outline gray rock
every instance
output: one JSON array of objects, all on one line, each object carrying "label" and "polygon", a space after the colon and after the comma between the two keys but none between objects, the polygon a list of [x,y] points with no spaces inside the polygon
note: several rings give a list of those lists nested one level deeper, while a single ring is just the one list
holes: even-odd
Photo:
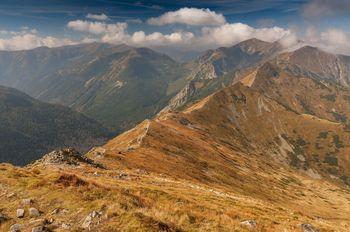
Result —
[{"label": "gray rock", "polygon": [[32,228],[32,232],[43,232],[44,230],[43,226],[37,226]]},{"label": "gray rock", "polygon": [[12,232],[20,232],[21,230],[21,225],[19,224],[15,224],[11,226],[9,231]]},{"label": "gray rock", "polygon": [[85,218],[85,219],[82,225],[82,228],[89,229],[93,223],[94,220],[93,219],[101,216],[102,214],[101,212],[93,211]]},{"label": "gray rock", "polygon": [[29,216],[32,217],[36,217],[40,216],[40,213],[38,209],[32,207],[32,208],[29,209]]},{"label": "gray rock", "polygon": [[119,179],[124,179],[128,178],[128,174],[124,173],[120,173],[117,177]]},{"label": "gray rock", "polygon": [[101,212],[93,211],[90,213],[90,215],[92,218],[99,217],[103,214]]},{"label": "gray rock", "polygon": [[319,232],[319,230],[317,229],[312,225],[308,223],[304,223],[302,224],[301,225],[301,230],[304,232]]},{"label": "gray rock", "polygon": [[67,223],[64,223],[61,225],[62,229],[69,230],[71,227],[71,225]]},{"label": "gray rock", "polygon": [[23,218],[24,217],[24,213],[25,213],[24,209],[17,209],[16,214],[18,219],[19,218]]},{"label": "gray rock", "polygon": [[243,227],[244,226],[250,229],[253,229],[257,227],[257,224],[255,220],[245,220],[247,221],[243,221],[240,223]]},{"label": "gray rock", "polygon": [[68,149],[56,150],[55,150],[43,156],[43,158],[35,162],[34,164],[39,165],[37,164],[50,165],[61,165],[78,166],[81,164],[85,163],[97,168],[106,169],[102,164],[97,163],[94,161],[81,154],[73,148],[66,148]]}]

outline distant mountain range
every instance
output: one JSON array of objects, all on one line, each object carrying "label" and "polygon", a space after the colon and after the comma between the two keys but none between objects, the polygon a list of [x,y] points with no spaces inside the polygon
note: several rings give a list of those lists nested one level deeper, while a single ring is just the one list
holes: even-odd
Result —
[{"label": "distant mountain range", "polygon": [[43,103],[30,97],[29,96],[14,89],[0,86],[0,162],[9,162],[18,165],[23,165],[39,158],[50,150],[73,146],[82,152],[87,151],[94,146],[103,144],[111,135],[102,125],[91,119],[66,107],[62,106]]},{"label": "distant mountain range", "polygon": [[[347,94],[342,97],[336,97],[350,84],[350,58],[346,56],[335,55],[307,46],[291,52],[286,52],[279,42],[269,43],[255,39],[251,39],[227,48],[220,48],[208,51],[193,61],[182,64],[173,60],[167,56],[147,48],[135,48],[125,45],[113,45],[97,43],[85,44],[55,48],[49,48],[43,47],[25,51],[0,51],[0,67],[3,71],[0,75],[0,84],[13,87],[25,92],[31,96],[45,102],[64,105],[84,114],[102,124],[101,129],[108,128],[116,133],[120,133],[131,128],[146,118],[152,118],[161,111],[160,115],[172,111],[181,110],[219,90],[245,79],[246,84],[275,99],[281,104],[294,110],[299,113],[309,113],[330,120],[348,124],[349,112],[342,107],[347,104]],[[307,77],[317,81],[321,87],[329,89],[329,93],[316,89],[310,92],[304,93],[310,86],[304,86],[300,90],[300,84],[295,77],[276,86],[271,79],[261,82],[263,76],[271,76],[274,72]],[[93,130],[97,131],[98,124],[94,122]],[[70,132],[72,123],[65,128]],[[55,146],[59,145],[59,142],[54,142]],[[321,101],[324,107],[319,106]],[[258,75],[260,79],[254,79]]]},{"label": "distant mountain range", "polygon": [[124,45],[115,46],[106,44],[93,43],[56,48],[49,48],[43,47],[31,50],[10,52],[4,51],[0,52],[0,67],[3,71],[0,75],[0,84],[21,90],[33,97],[46,102],[62,104],[84,113],[100,122],[105,126],[117,131],[121,131],[148,117],[155,115],[179,89],[187,83],[182,79],[186,71],[183,66],[166,56],[147,48],[135,48]]}]

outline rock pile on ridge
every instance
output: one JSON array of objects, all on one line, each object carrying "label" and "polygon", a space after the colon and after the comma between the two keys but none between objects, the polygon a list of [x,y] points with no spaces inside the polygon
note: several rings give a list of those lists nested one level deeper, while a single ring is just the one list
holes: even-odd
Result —
[{"label": "rock pile on ridge", "polygon": [[32,165],[61,165],[78,166],[81,164],[87,164],[92,166],[96,168],[100,168],[105,169],[105,167],[101,164],[97,163],[94,161],[81,154],[73,148],[67,148],[65,149],[59,150],[55,150],[43,156],[44,157],[37,161]]}]

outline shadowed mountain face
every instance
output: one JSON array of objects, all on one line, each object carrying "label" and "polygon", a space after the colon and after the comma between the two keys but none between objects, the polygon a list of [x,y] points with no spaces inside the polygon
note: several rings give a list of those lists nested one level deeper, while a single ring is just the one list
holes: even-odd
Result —
[{"label": "shadowed mountain face", "polygon": [[105,44],[93,43],[88,44],[55,48],[38,48],[30,51],[0,52],[0,68],[5,71],[0,74],[0,84],[13,87],[21,90],[34,97],[46,102],[63,104],[84,113],[116,131],[122,130],[131,126],[147,117],[151,117],[161,109],[175,92],[184,85],[179,79],[184,75],[184,68],[168,57],[146,48],[134,48],[123,45],[116,46]]},{"label": "shadowed mountain face", "polygon": [[44,103],[34,99],[25,94],[13,89],[0,86],[0,152],[0,162],[9,162],[18,165],[23,165],[39,158],[45,153],[53,149],[69,146],[73,146],[83,152],[106,141],[110,133],[95,121],[66,107]]}]

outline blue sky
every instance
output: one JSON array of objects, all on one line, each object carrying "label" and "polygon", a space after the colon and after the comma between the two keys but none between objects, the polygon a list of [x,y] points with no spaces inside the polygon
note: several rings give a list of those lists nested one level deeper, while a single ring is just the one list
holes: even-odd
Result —
[{"label": "blue sky", "polygon": [[[190,40],[201,44],[200,49],[224,45],[230,45],[248,37],[258,37],[265,32],[258,28],[272,28],[277,27],[283,29],[276,32],[269,30],[267,34],[267,41],[283,38],[289,33],[295,34],[299,37],[304,37],[304,33],[315,38],[306,40],[314,40],[323,33],[325,39],[333,39],[336,30],[336,39],[340,39],[342,43],[347,42],[350,29],[350,0],[219,0],[215,1],[203,0],[192,1],[186,0],[166,0],[162,1],[158,0],[145,1],[115,0],[0,0],[0,49],[14,50],[21,49],[19,42],[22,38],[18,37],[28,34],[33,34],[40,39],[36,41],[32,38],[31,45],[22,47],[24,49],[47,44],[51,46],[82,41],[93,41],[136,44],[154,46],[157,37],[164,46],[174,45],[170,41],[174,41],[176,36],[186,36],[187,42],[176,42],[176,46],[191,45]],[[213,17],[213,21],[221,16],[225,19],[214,25],[207,25],[208,21],[193,24],[186,22],[189,16],[183,15],[189,13],[196,17],[196,11],[178,11],[185,8],[203,10],[203,17]],[[86,28],[101,26],[96,24],[92,25],[72,24],[68,26],[69,22],[75,22],[79,20],[88,23],[96,22],[105,26],[118,24],[118,28],[108,32],[108,36],[102,32],[92,31]],[[227,30],[235,39],[220,41],[216,38],[208,38],[208,36],[226,34]],[[174,12],[173,17],[185,17],[179,21],[159,17],[169,12]],[[95,18],[87,18],[87,14],[94,15],[104,15],[109,18],[105,20],[99,20]],[[150,17],[159,20],[171,20],[167,23],[149,23]],[[50,37],[50,42],[45,42],[45,37]],[[243,28],[236,23],[240,23],[248,27]],[[207,30],[207,35],[203,35],[203,30]],[[110,33],[117,33],[116,38]],[[247,33],[242,36],[238,33]],[[279,38],[275,33],[280,33]],[[134,34],[141,31],[145,34],[140,33]],[[152,33],[161,33],[161,35]]]}]

